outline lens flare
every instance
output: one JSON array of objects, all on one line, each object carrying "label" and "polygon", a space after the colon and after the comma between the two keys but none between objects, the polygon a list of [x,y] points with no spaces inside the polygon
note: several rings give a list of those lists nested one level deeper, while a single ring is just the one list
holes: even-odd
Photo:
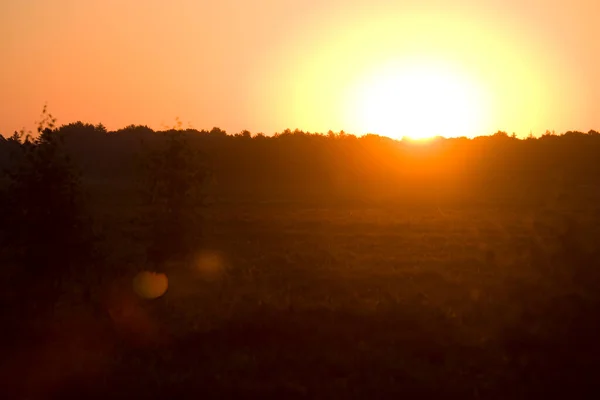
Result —
[{"label": "lens flare", "polygon": [[168,279],[165,274],[148,271],[141,271],[133,278],[133,291],[140,297],[146,299],[155,299],[164,295],[168,288]]},{"label": "lens flare", "polygon": [[193,266],[195,273],[201,278],[205,280],[212,281],[221,278],[225,270],[225,264],[222,256],[218,252],[205,250],[199,253]]}]

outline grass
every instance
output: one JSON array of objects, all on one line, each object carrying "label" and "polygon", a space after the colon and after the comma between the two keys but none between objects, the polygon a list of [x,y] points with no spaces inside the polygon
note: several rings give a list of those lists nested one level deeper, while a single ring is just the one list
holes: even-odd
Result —
[{"label": "grass", "polygon": [[[600,326],[597,289],[599,256],[594,239],[600,236],[600,214],[590,208],[491,207],[461,208],[372,206],[331,208],[313,206],[248,204],[210,207],[205,211],[194,256],[163,266],[170,279],[169,292],[157,301],[143,301],[132,295],[129,282],[135,271],[144,268],[145,222],[113,206],[103,211],[104,241],[99,245],[109,256],[103,277],[93,285],[91,307],[73,292],[54,307],[53,317],[39,320],[6,356],[2,373],[12,381],[11,390],[15,396],[26,393],[35,398],[115,398],[224,398],[375,398],[405,396],[412,398],[516,398],[567,395],[579,398],[598,390],[595,373],[600,367],[600,346],[596,344]],[[207,255],[220,266],[219,272],[208,275],[199,266]]]}]

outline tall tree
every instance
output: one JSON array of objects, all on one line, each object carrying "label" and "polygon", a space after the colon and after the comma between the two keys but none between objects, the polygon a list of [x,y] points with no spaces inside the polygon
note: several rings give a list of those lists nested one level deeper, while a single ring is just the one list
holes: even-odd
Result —
[{"label": "tall tree", "polygon": [[194,237],[194,225],[196,210],[202,203],[201,191],[202,185],[206,176],[206,172],[201,163],[202,159],[197,152],[192,150],[187,139],[185,132],[180,129],[172,129],[163,133],[164,141],[159,144],[159,148],[149,154],[146,165],[146,182],[145,197],[150,210],[149,217],[152,221],[152,233],[148,251],[148,259],[154,264],[155,268],[160,269],[164,263],[170,259],[185,256],[192,244]]},{"label": "tall tree", "polygon": [[11,250],[13,261],[23,267],[24,272],[32,274],[41,279],[59,280],[77,264],[81,262],[83,256],[87,253],[84,214],[78,172],[64,149],[63,137],[55,127],[56,119],[44,107],[41,120],[38,124],[38,137],[32,140],[30,136],[19,142],[18,161],[8,172],[9,182],[8,187],[9,199],[4,214],[4,228],[9,231],[5,238]]}]

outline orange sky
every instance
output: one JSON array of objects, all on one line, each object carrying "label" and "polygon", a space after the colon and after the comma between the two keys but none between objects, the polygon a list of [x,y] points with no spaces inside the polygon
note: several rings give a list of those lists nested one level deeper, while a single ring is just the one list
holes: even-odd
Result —
[{"label": "orange sky", "polygon": [[135,123],[159,129],[165,124],[174,125],[176,115],[199,130],[217,126],[233,134],[244,129],[268,134],[288,128],[322,132],[343,130],[358,134],[370,132],[399,136],[427,127],[417,134],[467,135],[490,134],[500,129],[523,136],[542,133],[547,129],[560,131],[600,129],[600,3],[596,0],[453,0],[449,1],[321,0],[170,0],[22,0],[0,2],[0,132],[7,136],[19,128],[33,129],[45,101],[60,124],[78,121],[101,123],[113,130]]}]

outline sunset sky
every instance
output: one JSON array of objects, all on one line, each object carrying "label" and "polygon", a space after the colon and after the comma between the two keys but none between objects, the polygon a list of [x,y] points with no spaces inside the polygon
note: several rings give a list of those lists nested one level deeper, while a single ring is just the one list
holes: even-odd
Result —
[{"label": "sunset sky", "polygon": [[267,134],[295,128],[313,132],[344,131],[357,134],[371,132],[394,136],[477,136],[502,130],[523,136],[551,131],[600,129],[600,3],[596,0],[401,0],[218,0],[6,0],[0,2],[0,132],[6,136],[19,128],[33,129],[45,102],[60,124],[78,121],[104,124],[110,131],[131,124],[144,124],[156,129],[175,124],[175,117],[199,130],[216,126],[233,134],[244,129]]}]

